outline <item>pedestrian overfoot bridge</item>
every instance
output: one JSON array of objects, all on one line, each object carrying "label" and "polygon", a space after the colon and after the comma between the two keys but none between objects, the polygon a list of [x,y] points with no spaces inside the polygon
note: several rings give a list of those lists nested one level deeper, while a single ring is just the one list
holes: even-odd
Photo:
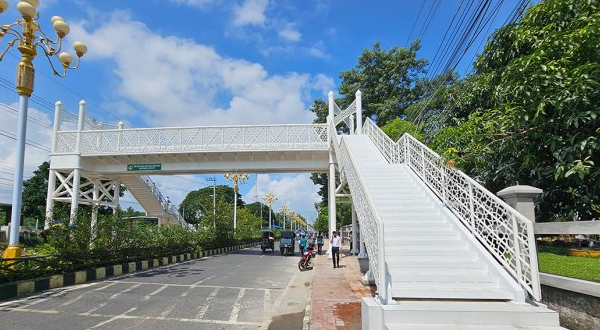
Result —
[{"label": "pedestrian overfoot bridge", "polygon": [[[150,216],[158,217],[161,224],[184,224],[175,207],[167,202],[147,175],[222,173],[234,171],[257,172],[324,172],[329,174],[330,229],[336,228],[335,196],[348,186],[369,260],[368,278],[377,285],[377,296],[362,300],[363,325],[370,329],[449,330],[453,329],[486,330],[533,329],[544,330],[559,329],[558,314],[539,303],[541,298],[537,256],[532,222],[462,172],[446,165],[441,157],[407,133],[397,142],[392,141],[368,118],[363,125],[361,99],[358,91],[356,101],[343,111],[336,105],[330,92],[328,124],[127,129],[121,124],[112,130],[87,118],[84,102],[80,103],[79,116],[67,113],[57,104],[51,157],[46,226],[51,223],[53,202],[71,202],[73,221],[78,204],[93,205],[94,214],[99,205],[117,206],[120,183],[124,184]],[[62,125],[77,122],[77,129],[66,131]],[[337,133],[341,124],[349,134]]]}]

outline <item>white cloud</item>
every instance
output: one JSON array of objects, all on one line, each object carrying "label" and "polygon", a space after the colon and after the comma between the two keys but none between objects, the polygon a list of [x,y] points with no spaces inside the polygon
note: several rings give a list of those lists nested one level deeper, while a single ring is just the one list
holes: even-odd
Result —
[{"label": "white cloud", "polygon": [[234,11],[233,23],[235,26],[254,25],[263,25],[266,19],[265,16],[265,11],[268,4],[268,0],[245,0],[241,6],[235,6]]},{"label": "white cloud", "polygon": [[319,41],[311,47],[307,49],[307,52],[310,56],[323,59],[327,59],[331,56],[326,52],[324,43],[321,41]]},{"label": "white cloud", "polygon": [[292,123],[307,123],[312,121],[313,116],[307,109],[313,79],[310,75],[291,72],[281,75],[269,75],[262,65],[241,59],[223,57],[212,48],[187,39],[170,36],[162,36],[150,31],[146,25],[134,20],[126,13],[116,12],[95,30],[88,30],[80,23],[72,26],[72,38],[87,40],[90,49],[86,60],[114,60],[117,67],[113,70],[120,84],[114,88],[122,99],[139,104],[147,110],[139,114],[144,123],[156,126]]},{"label": "white cloud", "polygon": [[[18,118],[16,113],[9,111],[3,103],[0,107],[0,113],[2,116],[0,123],[0,150],[3,151],[0,157],[0,190],[0,202],[7,203],[11,203],[12,199],[13,176],[14,174],[16,156],[16,140],[3,135],[7,135],[16,136]],[[36,121],[28,120],[27,135],[26,139],[45,149],[50,149],[51,131],[49,127],[51,124],[50,116],[34,108],[29,108],[28,115]],[[24,171],[24,179],[29,178],[34,170],[45,161],[49,161],[49,152],[26,144],[25,150]],[[19,105],[13,104],[8,106],[16,110]]]},{"label": "white cloud", "polygon": [[202,7],[214,1],[212,0],[168,0],[168,1],[180,4],[182,4],[194,7]]},{"label": "white cloud", "polygon": [[256,200],[255,195],[263,196],[269,192],[273,193],[278,198],[277,202],[272,205],[275,212],[280,212],[279,209],[283,204],[287,204],[291,210],[299,214],[305,218],[311,223],[316,219],[316,211],[314,207],[314,203],[320,201],[321,197],[318,194],[318,186],[314,185],[310,178],[310,174],[299,174],[291,176],[284,176],[277,180],[266,174],[258,174],[258,190],[255,185],[250,188],[248,193],[241,197],[248,203],[252,203]]},{"label": "white cloud", "polygon": [[295,29],[290,25],[288,25],[278,33],[280,37],[286,40],[294,42],[297,42],[301,40],[301,33]]}]

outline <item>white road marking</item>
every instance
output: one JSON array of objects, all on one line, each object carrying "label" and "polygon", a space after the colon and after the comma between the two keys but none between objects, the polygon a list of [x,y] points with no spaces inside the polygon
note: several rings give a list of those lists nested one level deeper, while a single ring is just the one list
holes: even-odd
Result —
[{"label": "white road marking", "polygon": [[[217,324],[251,326],[260,327],[265,325],[264,323],[256,322],[240,321],[234,322],[230,321],[205,319],[174,318],[159,316],[147,316],[125,315],[136,309],[135,307],[122,314],[118,315],[91,314],[79,313],[74,315],[102,318],[111,318],[106,320],[90,329],[103,325],[111,321],[119,319],[148,320],[153,320],[174,321],[194,323]],[[36,313],[43,314],[56,314],[63,313],[65,312],[54,310],[34,310],[20,309],[15,311]]]},{"label": "white road marking", "polygon": [[216,275],[212,275],[193,284],[191,285],[194,286],[198,285],[206,281],[207,280],[211,279],[215,277],[216,277]]},{"label": "white road marking", "polygon": [[59,306],[68,306],[78,301],[84,297],[85,293],[82,294],[76,297],[75,298],[65,302]]},{"label": "white road marking", "polygon": [[203,319],[206,313],[211,302],[217,294],[219,290],[219,288],[215,288],[211,294],[206,298],[205,303],[201,309],[200,310],[196,317],[198,319]]},{"label": "white road marking", "polygon": [[130,309],[124,313],[117,315],[116,315],[109,319],[99,323],[94,326],[90,328],[87,330],[96,328],[113,321],[121,318],[125,318],[126,317],[125,313],[126,314],[137,309],[136,307]]},{"label": "white road marking", "polygon": [[149,299],[153,296],[159,293],[164,290],[169,286],[166,285],[164,285],[162,286],[156,290],[148,294],[141,299],[141,301],[145,301]]},{"label": "white road marking", "polygon": [[97,307],[90,310],[86,312],[82,313],[82,315],[90,315],[94,312],[103,307],[107,305],[110,300],[113,300],[120,296],[121,294],[126,293],[142,285],[143,284],[139,283],[135,285],[134,285],[129,288],[122,291],[114,294],[108,298],[108,301],[103,302],[98,305]]},{"label": "white road marking", "polygon": [[236,322],[238,318],[240,309],[241,307],[241,300],[243,297],[245,293],[245,289],[241,289],[234,303],[232,311],[230,317],[229,321],[234,322]]},{"label": "white road marking", "polygon": [[269,313],[271,305],[270,298],[270,291],[269,289],[265,289],[264,296],[264,313]]}]

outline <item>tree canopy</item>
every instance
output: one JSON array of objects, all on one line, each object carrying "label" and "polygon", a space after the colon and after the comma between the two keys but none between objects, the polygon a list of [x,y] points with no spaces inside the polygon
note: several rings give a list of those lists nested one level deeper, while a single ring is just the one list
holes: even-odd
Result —
[{"label": "tree canopy", "polygon": [[583,218],[587,219],[600,216],[600,146],[598,139],[600,131],[598,119],[600,112],[600,47],[600,12],[597,1],[559,0],[545,0],[530,8],[521,21],[501,28],[492,36],[474,65],[474,72],[446,90],[447,99],[453,99],[449,108],[451,120],[433,136],[432,145],[443,154],[456,160],[457,165],[483,182],[490,190],[495,191],[516,183],[536,186],[545,190],[540,207],[543,220]]}]

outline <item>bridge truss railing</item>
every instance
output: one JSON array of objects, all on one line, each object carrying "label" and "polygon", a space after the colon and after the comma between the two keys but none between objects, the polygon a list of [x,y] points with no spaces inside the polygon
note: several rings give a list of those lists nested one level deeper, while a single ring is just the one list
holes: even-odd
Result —
[{"label": "bridge truss railing", "polygon": [[537,254],[535,243],[533,223],[474,180],[456,168],[446,165],[443,158],[406,132],[395,144],[367,117],[364,127],[364,133],[369,136],[374,143],[390,163],[406,163],[445,204],[480,242],[511,275],[518,283],[526,291],[536,300],[541,300]]},{"label": "bridge truss railing", "polygon": [[324,149],[328,148],[328,133],[327,126],[323,124],[308,124],[304,125],[273,125],[251,126],[205,127],[185,127],[163,128],[95,130],[71,131],[57,131],[57,142],[53,154],[67,154],[79,152],[82,156],[86,155],[164,153],[205,152],[257,151],[305,150]]}]

